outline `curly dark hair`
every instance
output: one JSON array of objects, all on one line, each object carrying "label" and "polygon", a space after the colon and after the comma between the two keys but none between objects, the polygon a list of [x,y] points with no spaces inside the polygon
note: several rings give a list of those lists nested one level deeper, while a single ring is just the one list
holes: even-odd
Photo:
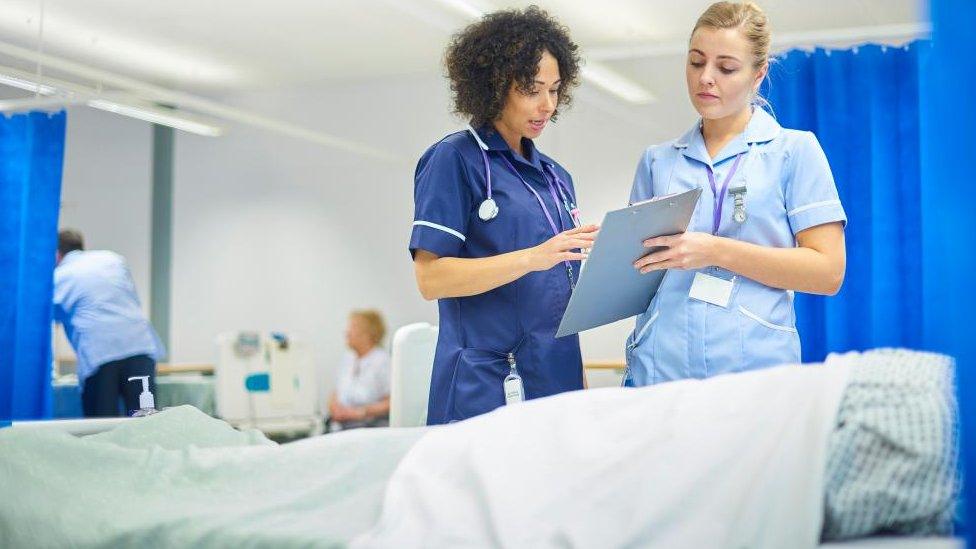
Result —
[{"label": "curly dark hair", "polygon": [[580,57],[577,46],[570,38],[568,30],[543,10],[534,5],[522,10],[506,10],[490,13],[453,36],[445,55],[445,63],[453,94],[455,114],[470,118],[475,126],[496,120],[504,107],[509,89],[514,81],[517,90],[526,93],[530,92],[544,51],[548,51],[556,58],[562,80],[556,110],[551,117],[552,121],[557,118],[560,106],[567,106],[571,103],[573,88],[579,84],[579,71]]}]

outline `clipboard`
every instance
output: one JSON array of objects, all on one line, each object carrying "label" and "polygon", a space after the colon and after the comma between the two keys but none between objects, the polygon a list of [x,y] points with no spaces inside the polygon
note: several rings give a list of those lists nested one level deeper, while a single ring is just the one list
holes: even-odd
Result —
[{"label": "clipboard", "polygon": [[588,257],[582,266],[579,278],[555,336],[562,337],[636,315],[645,312],[662,281],[666,271],[653,271],[644,275],[632,266],[634,261],[655,250],[643,247],[643,241],[653,237],[678,234],[686,231],[702,191],[697,188],[685,192],[656,198],[607,213]]}]

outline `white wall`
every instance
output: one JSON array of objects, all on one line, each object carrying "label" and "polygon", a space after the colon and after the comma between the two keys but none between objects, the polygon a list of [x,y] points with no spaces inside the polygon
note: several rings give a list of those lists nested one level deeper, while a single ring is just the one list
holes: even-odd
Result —
[{"label": "white wall", "polygon": [[[407,247],[413,210],[413,173],[416,159],[430,144],[463,125],[450,114],[447,85],[440,76],[426,75],[296,90],[244,94],[225,98],[227,102],[362,142],[399,155],[400,161],[379,162],[246,127],[230,127],[226,137],[206,138],[178,132],[175,153],[171,360],[175,362],[210,362],[216,357],[212,339],[220,331],[242,329],[282,330],[309,340],[316,363],[328,381],[343,349],[343,329],[349,309],[375,306],[383,311],[391,328],[415,321],[437,322],[436,304],[423,301],[416,289]],[[68,160],[66,166],[63,221],[85,230],[94,246],[114,249],[128,257],[141,295],[147,295],[149,264],[149,125],[106,114],[79,109],[69,114]],[[563,163],[573,173],[585,220],[599,221],[606,210],[625,206],[638,156],[648,144],[678,134],[691,120],[690,107],[663,106],[635,109],[594,90],[580,90],[576,103],[540,141],[540,148]],[[626,321],[582,334],[583,354],[588,359],[622,359],[622,345],[633,321]]]},{"label": "white wall", "polygon": [[88,249],[108,249],[118,252],[127,258],[144,309],[148,310],[150,259],[151,129],[148,124],[128,118],[91,109],[79,107],[68,109],[59,227],[79,229],[84,235]]},{"label": "white wall", "polygon": [[[433,117],[403,110],[399,105],[414,105],[423,110],[437,89],[422,84],[399,87],[368,85],[333,90],[249,95],[231,98],[236,104],[286,116],[310,127],[327,130],[403,153],[403,161],[383,163],[352,156],[299,140],[268,134],[249,128],[232,128],[228,136],[217,140],[179,134],[176,151],[174,222],[173,348],[176,361],[208,360],[212,355],[211,337],[219,331],[244,328],[284,330],[309,339],[317,364],[331,383],[331,371],[344,349],[343,331],[349,310],[371,306],[383,310],[390,328],[419,320],[436,323],[436,305],[422,300],[416,290],[407,246],[412,216],[412,181],[414,160],[429,138],[414,120]],[[443,123],[432,134],[443,132],[450,126]]]}]

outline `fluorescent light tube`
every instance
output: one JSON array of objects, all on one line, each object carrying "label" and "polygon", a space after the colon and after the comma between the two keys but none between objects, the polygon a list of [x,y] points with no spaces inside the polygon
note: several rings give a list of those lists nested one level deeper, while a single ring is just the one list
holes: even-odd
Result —
[{"label": "fluorescent light tube", "polygon": [[657,100],[650,91],[601,64],[590,62],[581,68],[581,75],[585,80],[618,97],[628,102],[636,104],[645,104]]},{"label": "fluorescent light tube", "polygon": [[[610,93],[630,103],[639,104],[651,103],[657,99],[650,91],[607,67],[596,63],[589,63],[581,68],[581,75],[583,79]],[[471,19],[479,19],[487,12],[476,0],[438,0],[439,3]]]},{"label": "fluorescent light tube", "polygon": [[93,108],[122,115],[200,135],[214,137],[224,134],[222,128],[201,122],[173,113],[166,112],[158,109],[131,106],[101,99],[92,99],[86,104]]},{"label": "fluorescent light tube", "polygon": [[473,19],[479,19],[485,15],[485,10],[469,1],[465,0],[437,0],[442,4],[454,10],[464,16]]},{"label": "fluorescent light tube", "polygon": [[0,74],[0,84],[2,84],[31,92],[38,93],[45,95],[52,95],[56,93],[55,88],[45,85],[18,78]]}]

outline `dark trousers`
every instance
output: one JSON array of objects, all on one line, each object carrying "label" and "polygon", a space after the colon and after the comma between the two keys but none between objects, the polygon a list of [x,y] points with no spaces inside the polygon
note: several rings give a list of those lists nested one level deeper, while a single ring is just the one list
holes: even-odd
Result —
[{"label": "dark trousers", "polygon": [[82,395],[82,406],[85,417],[114,417],[120,415],[119,398],[124,401],[125,416],[130,415],[139,408],[139,396],[142,391],[142,380],[127,381],[130,376],[149,376],[149,388],[155,396],[155,361],[147,355],[139,355],[103,364],[89,377],[85,380]]}]

